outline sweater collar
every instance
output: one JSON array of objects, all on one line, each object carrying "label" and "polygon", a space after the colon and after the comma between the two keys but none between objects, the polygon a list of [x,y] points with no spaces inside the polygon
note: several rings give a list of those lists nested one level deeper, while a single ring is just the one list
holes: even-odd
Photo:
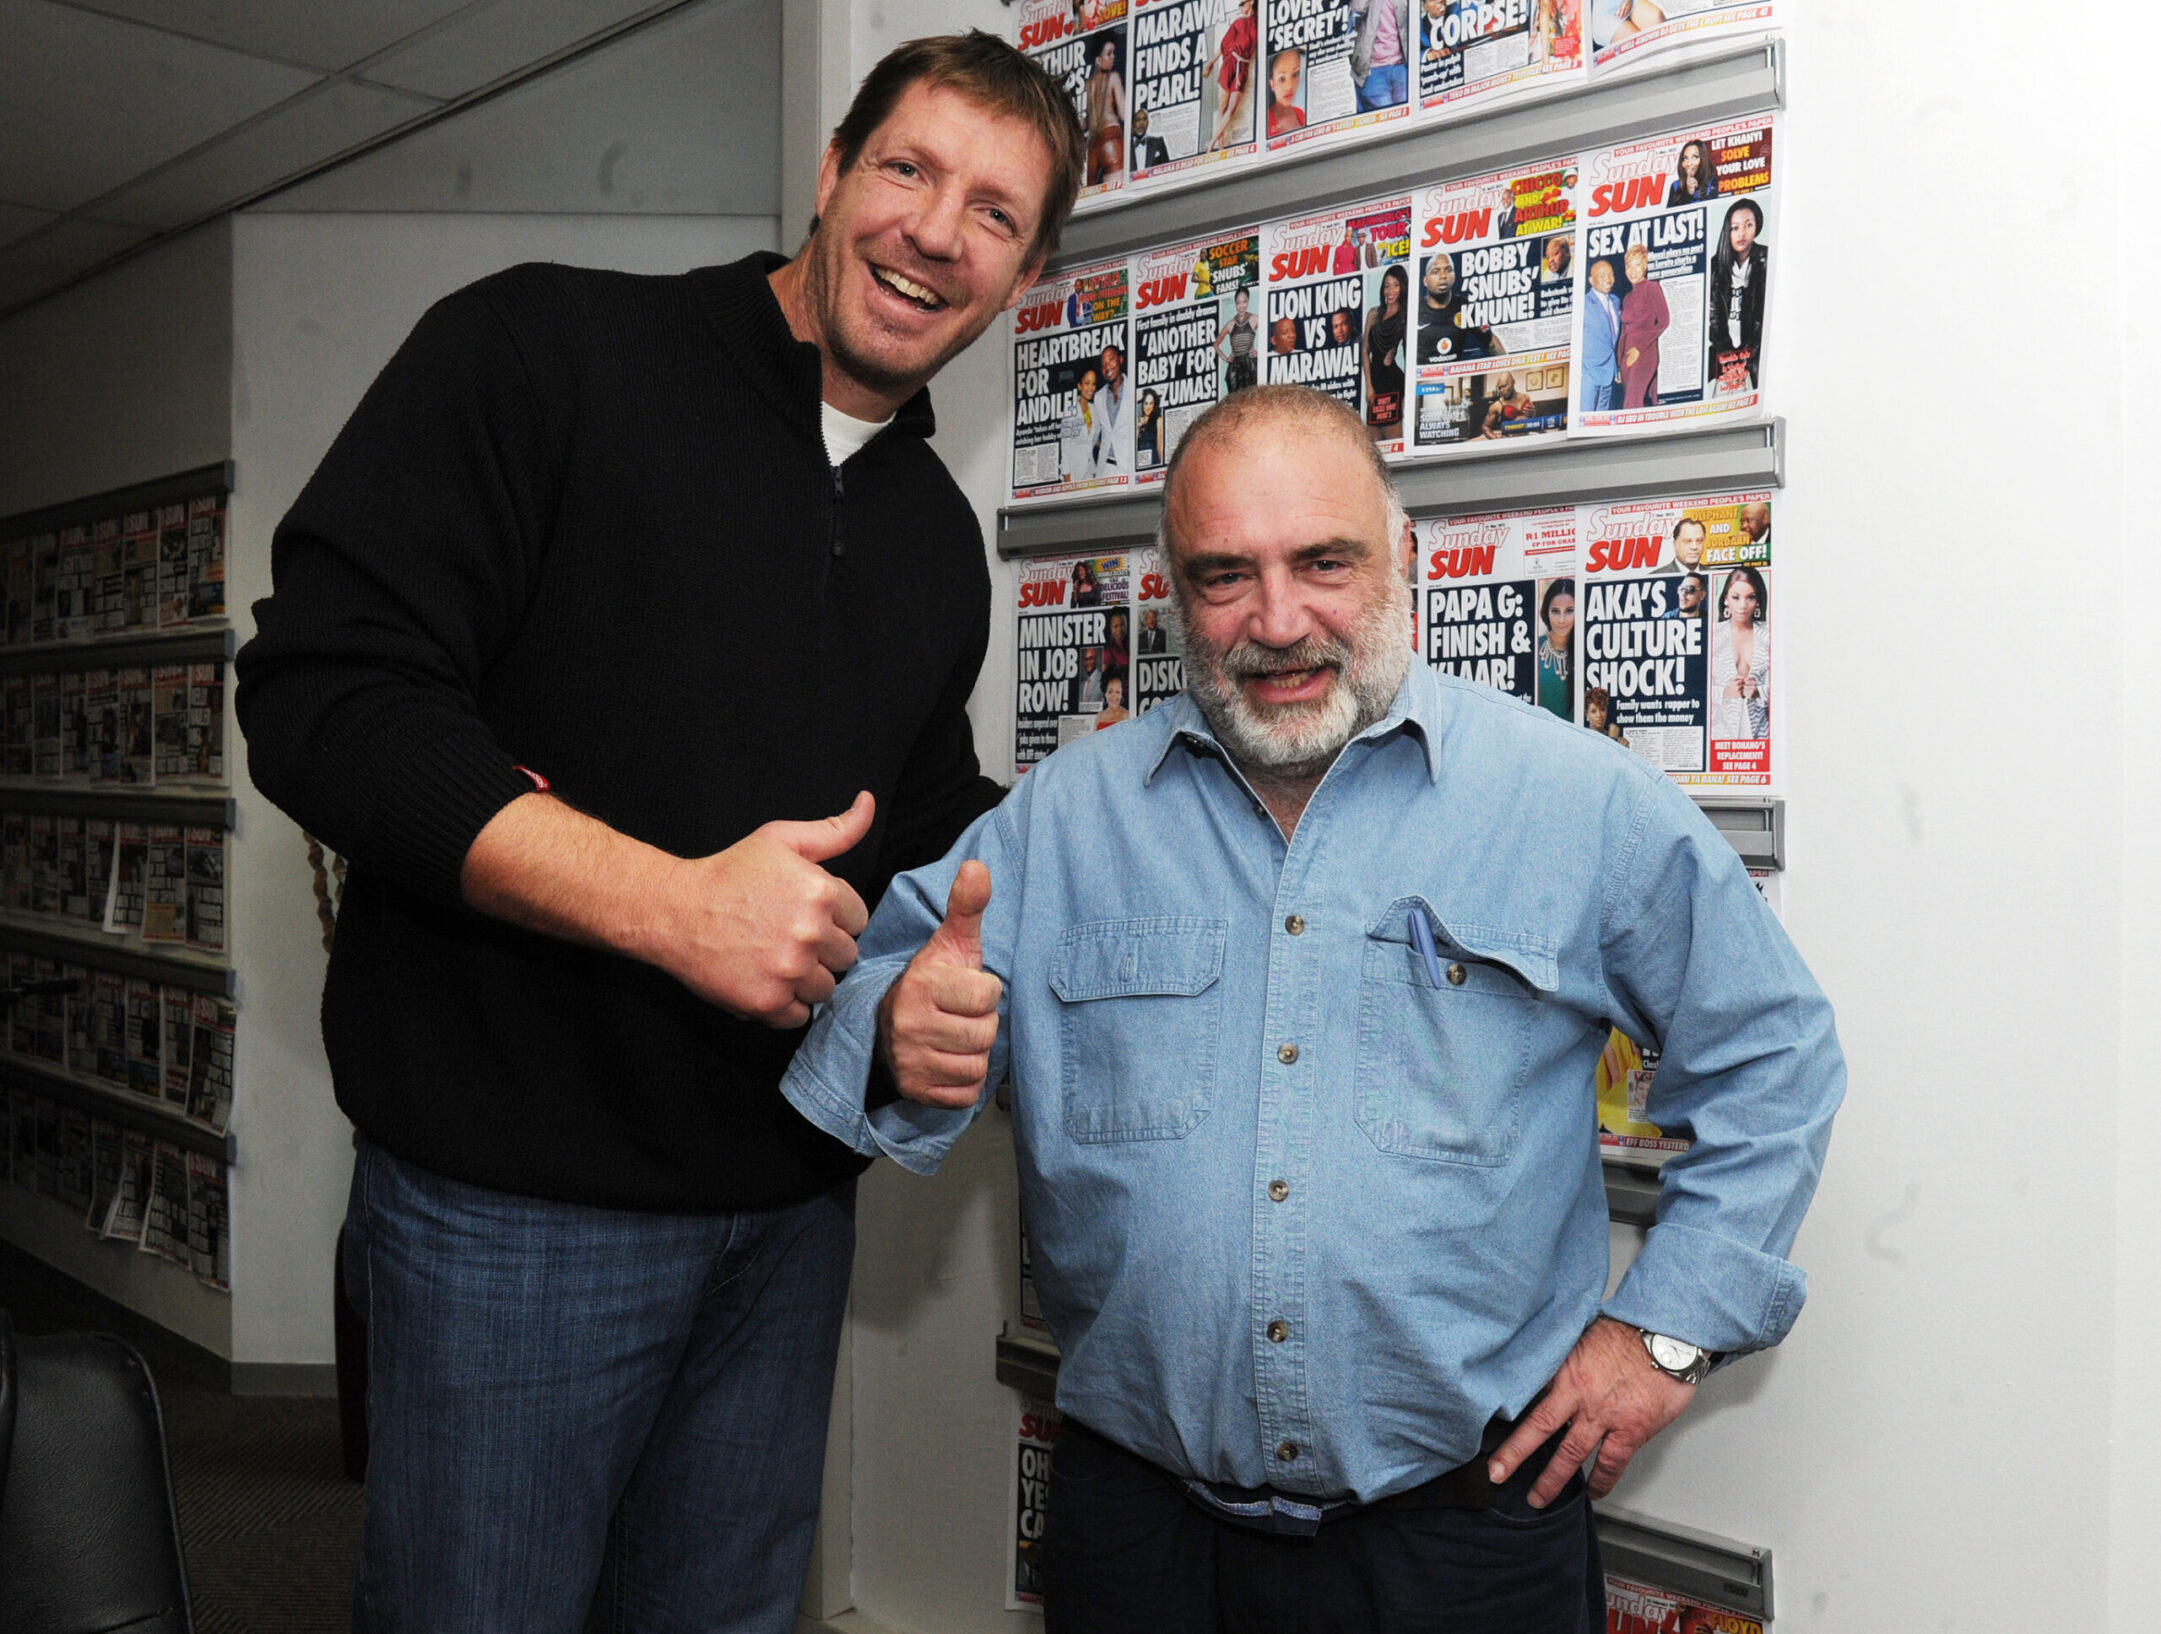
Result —
[{"label": "sweater collar", "polygon": [[[756,252],[732,264],[697,269],[690,276],[703,312],[727,353],[779,415],[814,439],[822,438],[820,409],[822,369],[818,347],[795,338],[767,279],[789,258],[770,252]],[[890,429],[923,438],[932,436],[936,425],[927,386],[908,399],[898,410]]]}]

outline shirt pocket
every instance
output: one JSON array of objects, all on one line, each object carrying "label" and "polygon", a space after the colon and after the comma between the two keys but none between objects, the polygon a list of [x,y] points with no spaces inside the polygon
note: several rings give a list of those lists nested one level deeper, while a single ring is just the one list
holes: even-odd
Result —
[{"label": "shirt pocket", "polygon": [[[1447,925],[1422,897],[1399,898],[1368,931],[1363,951],[1354,1117],[1361,1129],[1383,1153],[1489,1168],[1509,1162],[1517,1145],[1537,1007],[1558,986],[1554,945],[1544,937],[1463,923]],[[1425,914],[1432,929],[1442,979],[1437,985],[1411,934],[1412,914]]]},{"label": "shirt pocket", "polygon": [[1089,1144],[1185,1138],[1210,1114],[1215,1094],[1222,969],[1228,920],[1196,917],[1153,917],[1077,924],[1062,932],[1051,964],[1050,985],[1060,1003],[1061,1093],[1065,1131],[1076,1141]]}]

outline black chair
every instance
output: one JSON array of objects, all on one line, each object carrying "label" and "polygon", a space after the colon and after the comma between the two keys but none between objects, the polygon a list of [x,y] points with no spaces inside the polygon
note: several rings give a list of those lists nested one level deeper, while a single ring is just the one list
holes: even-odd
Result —
[{"label": "black chair", "polygon": [[18,1338],[0,1311],[0,1634],[191,1634],[193,1627],[159,1405],[152,1377],[138,1353],[116,1337],[84,1334]]}]

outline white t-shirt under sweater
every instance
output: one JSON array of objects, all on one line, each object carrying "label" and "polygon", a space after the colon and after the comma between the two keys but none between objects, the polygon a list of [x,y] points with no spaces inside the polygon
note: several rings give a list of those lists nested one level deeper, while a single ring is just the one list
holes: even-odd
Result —
[{"label": "white t-shirt under sweater", "polygon": [[821,402],[822,432],[830,463],[837,469],[891,423],[893,416],[875,422],[858,419],[843,413],[828,403]]}]

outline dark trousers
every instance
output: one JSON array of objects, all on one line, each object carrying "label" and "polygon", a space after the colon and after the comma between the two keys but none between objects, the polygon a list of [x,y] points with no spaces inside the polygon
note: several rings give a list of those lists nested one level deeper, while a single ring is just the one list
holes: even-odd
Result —
[{"label": "dark trousers", "polygon": [[788,1209],[706,1216],[627,1213],[511,1196],[434,1175],[361,1142],[347,1221],[345,1274],[367,1326],[369,1451],[355,1629],[372,1634],[790,1634],[815,1527],[837,1342],[852,1259],[854,1183]]},{"label": "dark trousers", "polygon": [[1325,1522],[1313,1538],[1285,1537],[1254,1530],[1210,1515],[1168,1474],[1067,1420],[1053,1455],[1042,1564],[1047,1634],[1443,1634],[1604,1634],[1604,1578],[1581,1474],[1544,1512],[1530,1509],[1524,1498],[1546,1458],[1535,1454],[1485,1509],[1368,1507]]}]

